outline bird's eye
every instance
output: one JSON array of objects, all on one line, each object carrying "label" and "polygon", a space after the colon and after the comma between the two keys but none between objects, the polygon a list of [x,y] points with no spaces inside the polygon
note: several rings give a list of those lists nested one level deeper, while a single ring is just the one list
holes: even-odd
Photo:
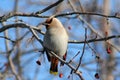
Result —
[{"label": "bird's eye", "polygon": [[45,22],[48,23],[50,24],[52,22],[53,18],[49,19]]}]

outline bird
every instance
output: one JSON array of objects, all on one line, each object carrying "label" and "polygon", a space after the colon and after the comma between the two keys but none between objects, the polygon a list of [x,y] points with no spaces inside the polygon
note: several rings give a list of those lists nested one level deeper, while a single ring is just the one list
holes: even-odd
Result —
[{"label": "bird", "polygon": [[[49,62],[51,62],[50,69],[50,73],[54,75],[57,75],[58,73],[58,62],[59,62],[58,58],[54,57],[56,56],[51,55],[49,51],[47,50],[46,49],[48,49],[53,52],[57,55],[64,60],[66,60],[67,51],[68,43],[68,34],[66,30],[60,20],[52,16],[47,19],[46,20],[46,21],[42,24],[46,26],[46,32],[44,36],[43,43],[44,48],[45,48],[47,56]],[[64,63],[61,63],[61,65],[64,65]]]}]

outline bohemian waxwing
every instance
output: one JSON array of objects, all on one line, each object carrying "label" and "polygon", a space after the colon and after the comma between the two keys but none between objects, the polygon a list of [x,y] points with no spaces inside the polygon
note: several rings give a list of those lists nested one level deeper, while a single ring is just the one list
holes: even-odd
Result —
[{"label": "bohemian waxwing", "polygon": [[[46,32],[44,36],[43,45],[45,48],[50,50],[52,51],[60,57],[64,59],[65,61],[66,57],[67,49],[68,39],[68,35],[65,29],[62,24],[57,18],[51,17],[47,19],[44,24],[46,27]],[[48,59],[51,63],[50,69],[50,73],[56,75],[58,74],[58,59],[50,54],[46,49],[47,58],[48,58]],[[63,63],[60,64],[63,65]]]}]

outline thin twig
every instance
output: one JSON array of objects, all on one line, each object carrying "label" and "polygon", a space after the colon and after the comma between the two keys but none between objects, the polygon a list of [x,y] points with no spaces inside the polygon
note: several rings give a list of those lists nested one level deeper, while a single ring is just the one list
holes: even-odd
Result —
[{"label": "thin twig", "polygon": [[[96,42],[101,41],[105,41],[110,39],[119,38],[120,38],[120,35],[111,35],[113,36],[103,37],[105,38],[93,39],[87,40],[87,43]],[[73,40],[69,40],[69,43],[77,43],[75,44],[80,43],[85,43],[85,41],[81,41]]]},{"label": "thin twig", "polygon": [[4,36],[0,36],[0,38],[3,38],[12,42],[13,43],[15,43],[15,41],[9,38]]},{"label": "thin twig", "polygon": [[[76,74],[81,78],[79,79],[84,80],[83,76],[82,78],[82,73],[79,71],[75,69],[77,68],[74,67],[69,63],[60,58],[60,57],[53,52],[49,50],[46,48],[51,54],[57,58],[63,63],[65,64],[72,69],[75,73],[75,74]],[[75,72],[75,71],[76,71],[77,72]]]},{"label": "thin twig", "polygon": [[37,14],[29,13],[16,12],[11,12],[7,14],[6,15],[0,16],[0,22],[3,22],[12,17],[18,16],[29,17],[44,18],[48,18],[50,16],[42,16]]},{"label": "thin twig", "polygon": [[76,55],[68,62],[71,63],[76,56],[81,52],[79,50]]},{"label": "thin twig", "polygon": [[65,0],[59,0],[53,4],[50,5],[43,9],[43,10],[35,12],[35,14],[40,14],[47,11],[52,8],[56,6]]},{"label": "thin twig", "polygon": [[[111,15],[105,15],[100,13],[90,12],[83,12],[73,11],[75,12],[70,12],[58,14],[55,15],[55,17],[62,17],[70,15],[94,15],[103,17],[108,18],[113,18],[120,19],[120,16],[115,15],[117,14]],[[26,17],[30,17],[43,18],[47,18],[51,16],[45,16],[41,15],[43,16],[37,14],[29,13],[15,12],[9,12],[11,13],[1,16],[0,17],[0,23],[3,22],[12,17],[19,16]]]},{"label": "thin twig", "polygon": [[82,5],[80,0],[78,0],[79,2],[80,8],[82,13],[83,12],[85,11]]},{"label": "thin twig", "polygon": [[16,40],[16,41],[4,36],[0,36],[0,38],[3,38],[12,42],[12,43],[16,43],[24,38],[29,32],[28,30],[23,36]]},{"label": "thin twig", "polygon": [[15,69],[15,67],[12,60],[10,56],[9,57],[9,61],[11,68],[12,71],[15,76],[16,76],[17,80],[22,80],[20,77],[17,73]]},{"label": "thin twig", "polygon": [[[14,24],[5,25],[1,28],[0,29],[0,33],[5,31],[6,30],[10,28],[14,28],[18,27],[23,28],[29,28],[29,27],[34,30],[35,30],[40,33],[44,35],[46,33],[42,31],[38,28],[34,26],[29,25],[24,23],[16,23]],[[113,35],[111,36],[105,37],[97,39],[96,38],[94,39],[87,40],[87,43],[95,42],[100,41],[104,41],[116,38],[120,38],[120,35]],[[85,43],[85,41],[69,40],[69,43],[75,43],[76,44]],[[119,48],[118,51],[120,51]]]},{"label": "thin twig", "polygon": [[63,16],[74,15],[78,14],[81,15],[94,15],[103,17],[108,18],[113,18],[120,19],[120,17],[115,14],[116,15],[105,15],[100,13],[90,12],[83,12],[73,11],[75,12],[70,12],[59,14],[55,15],[55,17],[59,17]]},{"label": "thin twig", "polygon": [[17,28],[15,27],[26,28],[31,27],[32,28],[38,32],[42,34],[44,34],[46,33],[42,31],[38,28],[27,24],[23,22],[19,23],[17,23],[13,24],[5,25],[1,28],[0,29],[0,33],[5,31],[6,30],[10,28]]},{"label": "thin twig", "polygon": [[40,45],[43,45],[43,41],[39,38],[34,29],[29,26],[28,27],[29,29],[37,40],[42,44]]},{"label": "thin twig", "polygon": [[[15,69],[14,65],[10,56],[10,53],[14,50],[15,46],[10,50],[9,45],[10,44],[8,40],[6,41],[5,39],[6,43],[6,50],[8,53],[8,61],[12,70],[12,71],[15,76],[17,80],[21,80],[21,78],[17,73]],[[9,39],[7,31],[5,31],[5,37]],[[3,26],[6,24],[2,23]]]},{"label": "thin twig", "polygon": [[79,68],[81,64],[83,56],[85,52],[86,43],[87,37],[87,28],[85,28],[85,42],[83,46],[83,50],[80,58],[79,63],[75,71],[76,72]]},{"label": "thin twig", "polygon": [[[93,26],[85,20],[80,16],[78,16],[79,20],[83,22],[87,25],[90,30],[100,37],[103,38],[103,36],[95,30]],[[76,12],[78,11],[76,9],[70,0],[67,1],[71,4],[70,5],[75,13]],[[111,45],[111,47],[112,47],[117,50],[120,51],[118,47],[117,47],[113,44],[107,41],[105,42]],[[106,17],[108,16],[101,15],[101,16]],[[116,17],[116,14],[115,15]]]},{"label": "thin twig", "polygon": [[[65,0],[59,0],[53,4],[50,5],[43,9],[43,10],[35,12],[36,13],[29,13],[31,14],[27,13],[28,14],[24,13],[12,12],[7,15],[0,16],[0,22],[6,21],[8,19],[14,16],[25,16],[34,17],[32,16],[37,17],[42,17],[40,18],[44,17],[45,19],[46,16],[41,16],[37,15],[47,11],[52,8],[56,6]],[[49,17],[47,17],[47,18],[48,18]]]}]

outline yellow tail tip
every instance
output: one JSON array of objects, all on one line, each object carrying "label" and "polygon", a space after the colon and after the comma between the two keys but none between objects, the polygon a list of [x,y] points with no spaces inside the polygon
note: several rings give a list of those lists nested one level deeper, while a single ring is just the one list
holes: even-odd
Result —
[{"label": "yellow tail tip", "polygon": [[50,71],[50,74],[57,75],[58,73],[59,72]]}]

